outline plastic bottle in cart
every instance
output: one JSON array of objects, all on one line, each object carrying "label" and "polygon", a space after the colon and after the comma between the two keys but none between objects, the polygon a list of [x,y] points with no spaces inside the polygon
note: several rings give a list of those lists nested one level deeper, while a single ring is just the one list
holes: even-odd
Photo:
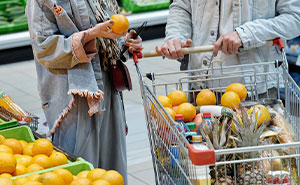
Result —
[{"label": "plastic bottle in cart", "polygon": [[202,116],[203,118],[206,122],[209,127],[211,128],[212,127],[211,124],[212,126],[211,119],[211,113],[209,112],[205,112],[205,114],[204,112]]},{"label": "plastic bottle in cart", "polygon": [[[196,175],[197,179],[192,179],[193,185],[202,185],[211,184],[211,178],[209,172],[209,167],[207,166],[195,166],[196,170]],[[192,141],[193,145],[196,150],[208,150],[207,146],[202,142],[202,136],[198,135],[192,137]]]},{"label": "plastic bottle in cart", "polygon": [[184,135],[185,132],[190,132],[190,130],[185,124],[183,120],[184,120],[184,116],[182,114],[179,114],[175,115],[175,121],[179,124],[177,129],[181,131],[180,132]]}]

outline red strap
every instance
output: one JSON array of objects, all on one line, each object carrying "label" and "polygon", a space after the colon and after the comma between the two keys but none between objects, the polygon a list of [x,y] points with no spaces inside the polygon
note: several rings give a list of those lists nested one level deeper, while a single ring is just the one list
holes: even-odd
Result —
[{"label": "red strap", "polygon": [[273,40],[273,46],[276,46],[276,44],[281,52],[284,48],[284,46],[280,38],[277,38]]},{"label": "red strap", "polygon": [[189,144],[188,147],[189,157],[193,164],[196,165],[208,165],[215,164],[215,151],[213,150],[196,150],[192,144]]}]

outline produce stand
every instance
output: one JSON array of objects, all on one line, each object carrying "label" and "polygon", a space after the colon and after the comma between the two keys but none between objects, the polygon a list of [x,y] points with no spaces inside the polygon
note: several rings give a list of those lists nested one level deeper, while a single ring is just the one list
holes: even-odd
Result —
[{"label": "produce stand", "polygon": [[[252,66],[267,68],[271,66],[275,66],[275,72],[264,72],[258,73],[252,70],[240,71],[234,70],[237,66],[226,66],[214,67],[213,63],[210,68],[176,72],[158,73],[148,73],[144,76],[140,71],[138,58],[158,56],[156,52],[149,52],[142,55],[134,54],[134,60],[139,78],[139,81],[144,107],[154,170],[156,178],[156,184],[166,184],[179,185],[186,184],[193,185],[201,182],[201,184],[227,184],[231,185],[254,184],[264,184],[268,185],[275,184],[293,185],[299,184],[299,177],[300,167],[299,163],[300,155],[299,128],[300,112],[299,101],[300,89],[292,79],[288,72],[288,67],[284,52],[283,47],[278,47],[283,53],[282,58],[282,62],[277,61],[258,64],[249,64],[241,65],[245,70],[254,67]],[[206,145],[210,146],[208,142],[215,141],[219,141],[213,143],[213,147],[206,150],[197,150],[175,126],[178,125],[167,112],[165,108],[156,96],[161,95],[167,95],[173,90],[180,90],[194,97],[202,89],[190,89],[192,83],[201,83],[207,86],[203,88],[208,88],[217,95],[217,102],[221,102],[218,95],[223,95],[226,87],[222,86],[222,80],[230,80],[234,82],[241,78],[248,79],[244,84],[247,88],[249,101],[244,101],[244,107],[248,108],[256,104],[263,104],[273,111],[275,117],[281,116],[287,122],[283,124],[291,126],[290,133],[285,136],[281,136],[282,141],[290,137],[296,140],[294,142],[280,142],[280,144],[275,144],[267,139],[279,138],[279,135],[271,137],[259,135],[259,141],[264,142],[256,146],[240,147],[236,144],[242,141],[235,141],[236,135],[242,134],[242,129],[235,135],[229,134],[233,131],[227,132],[232,128],[227,129],[226,133],[221,132],[223,128],[227,128],[227,124],[213,122],[213,133],[204,129],[206,122],[202,121],[202,127],[201,132],[202,136],[206,141]],[[260,99],[258,95],[259,88],[269,89],[274,86],[277,90],[277,100],[272,99]],[[184,53],[192,53],[212,51],[213,46],[206,47],[190,48],[183,49]],[[279,91],[280,87],[285,87],[285,109],[279,99]],[[277,82],[275,85],[264,81],[263,87],[257,79],[270,79],[271,76]],[[248,119],[245,118],[247,114],[242,112],[243,121],[256,120],[254,114]],[[254,130],[254,133],[264,127],[256,128],[251,124],[250,128],[243,126],[241,128]],[[221,71],[222,77],[214,77],[213,74],[217,71]],[[231,147],[220,144],[221,142],[229,144],[229,139],[233,139]],[[233,116],[232,122],[240,122],[237,117]],[[228,118],[223,115],[219,115],[223,121]],[[191,103],[195,104],[195,99],[192,98]],[[199,168],[202,174],[199,178]],[[208,86],[211,82],[215,86]],[[222,129],[217,126],[222,124]],[[232,114],[237,115],[232,110]],[[250,180],[250,184],[245,182]],[[274,44],[280,41],[276,40]],[[253,134],[249,132],[248,136]],[[211,134],[211,136],[204,137]]]}]

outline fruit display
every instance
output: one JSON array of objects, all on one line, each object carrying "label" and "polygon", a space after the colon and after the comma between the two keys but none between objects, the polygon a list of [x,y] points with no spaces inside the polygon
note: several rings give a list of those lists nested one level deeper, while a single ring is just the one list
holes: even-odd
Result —
[{"label": "fruit display", "polygon": [[68,159],[63,153],[53,150],[53,145],[49,140],[45,139],[39,139],[33,142],[27,142],[23,140],[19,140],[11,138],[6,138],[2,135],[0,135],[0,175],[6,175],[17,176],[38,171],[66,164],[68,163]]},{"label": "fruit display", "polygon": [[43,173],[32,174],[28,176],[24,176],[16,178],[12,180],[6,177],[0,177],[0,181],[6,179],[6,181],[15,185],[22,185],[26,184],[31,185],[124,185],[124,180],[121,174],[114,170],[106,170],[98,168],[90,170],[85,170],[80,172],[76,174],[75,171],[70,171],[66,169],[62,168],[57,168],[55,170]]},{"label": "fruit display", "polygon": [[[189,137],[193,134],[202,136],[205,146],[210,149],[219,150],[249,147],[286,143],[292,143],[296,141],[291,126],[282,114],[283,110],[277,109],[282,106],[279,101],[273,104],[261,101],[253,102],[248,101],[247,96],[248,92],[246,87],[239,83],[232,83],[222,93],[212,91],[208,89],[199,90],[195,102],[188,102],[187,95],[184,91],[176,90],[169,93],[168,96],[158,96],[157,98],[163,107],[157,107],[163,112],[169,114],[173,121],[172,123],[162,122],[159,119],[160,114],[152,114],[159,125],[157,129],[157,133],[166,144],[173,146],[175,141],[169,139],[174,138],[169,126],[179,131],[175,133],[185,136],[188,143],[193,144]],[[286,157],[285,155],[292,155],[296,153],[296,148],[287,147],[280,149],[268,149],[260,151],[250,151],[232,154],[230,153],[215,156],[215,160],[223,165],[209,166],[209,177],[211,185],[220,184],[224,184],[233,185],[238,184],[243,185],[280,184],[293,185],[299,182],[296,157],[290,156]],[[175,111],[175,118],[180,115],[184,116],[183,123],[174,118]],[[288,173],[288,176],[278,177],[278,172]],[[191,129],[185,129],[185,126],[181,127],[181,124],[186,125]],[[160,162],[166,163],[165,160]]]}]

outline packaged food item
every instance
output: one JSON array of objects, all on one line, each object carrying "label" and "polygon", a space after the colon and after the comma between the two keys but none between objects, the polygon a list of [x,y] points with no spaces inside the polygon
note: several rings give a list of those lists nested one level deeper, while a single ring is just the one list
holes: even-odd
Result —
[{"label": "packaged food item", "polygon": [[2,91],[4,90],[0,90],[0,106],[1,106],[5,109],[9,111],[9,112],[13,114],[12,116],[18,120],[19,121],[24,120],[22,121],[30,122],[29,118],[28,120],[27,118],[31,115],[29,115],[19,106],[6,94]]},{"label": "packaged food item", "polygon": [[[294,134],[292,129],[290,128],[290,124],[288,124],[284,117],[276,111],[274,109],[270,108],[269,107],[269,112],[275,115],[273,119],[272,120],[271,124],[274,126],[281,128],[281,129],[277,135],[278,139],[280,143],[289,143],[296,142],[294,138]],[[295,150],[293,147],[292,152],[295,152]]]},{"label": "packaged food item", "polygon": [[278,184],[285,185],[290,185],[294,184],[292,179],[290,179],[290,175],[289,172],[283,171],[269,171],[267,181],[267,185],[274,185]]},{"label": "packaged food item", "polygon": [[[282,169],[282,162],[280,158],[275,159],[265,160],[263,162],[264,171],[267,173],[271,171],[277,171]],[[269,157],[280,156],[278,152],[275,150],[266,150],[265,151],[264,150],[262,154],[263,156],[261,157]]]}]

